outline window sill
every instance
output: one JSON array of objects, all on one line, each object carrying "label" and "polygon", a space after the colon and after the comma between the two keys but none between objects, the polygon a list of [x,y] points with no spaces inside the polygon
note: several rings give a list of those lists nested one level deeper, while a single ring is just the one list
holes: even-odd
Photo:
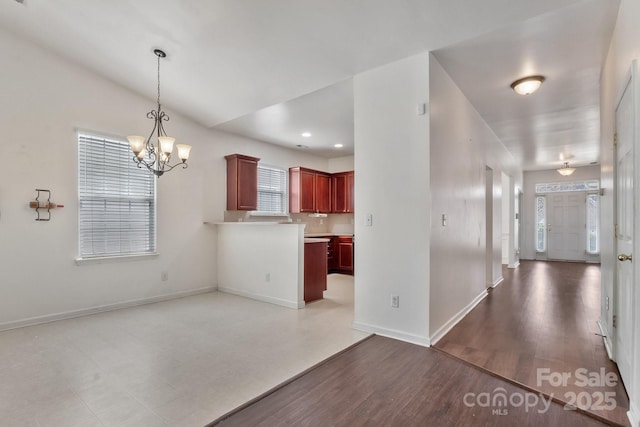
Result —
[{"label": "window sill", "polygon": [[251,216],[273,217],[288,217],[289,215],[288,213],[282,212],[278,212],[258,211],[250,211],[249,214]]},{"label": "window sill", "polygon": [[81,266],[81,265],[98,264],[113,263],[124,262],[137,261],[154,258],[158,257],[159,253],[150,253],[148,254],[133,255],[113,256],[83,258],[80,257],[75,259],[76,265]]}]

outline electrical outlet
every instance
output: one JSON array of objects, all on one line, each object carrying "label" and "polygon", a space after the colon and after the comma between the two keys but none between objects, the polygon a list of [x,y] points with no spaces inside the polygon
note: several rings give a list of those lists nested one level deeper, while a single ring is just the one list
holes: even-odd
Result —
[{"label": "electrical outlet", "polygon": [[168,272],[161,272],[161,281],[168,281]]},{"label": "electrical outlet", "polygon": [[270,273],[266,273],[265,277],[265,281],[268,282],[270,282]]},{"label": "electrical outlet", "polygon": [[399,296],[397,295],[393,295],[392,293],[391,298],[391,307],[394,308],[399,308]]}]

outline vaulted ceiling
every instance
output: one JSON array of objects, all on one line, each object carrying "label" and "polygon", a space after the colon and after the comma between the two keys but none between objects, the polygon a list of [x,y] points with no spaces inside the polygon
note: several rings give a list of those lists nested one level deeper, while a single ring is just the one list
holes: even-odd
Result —
[{"label": "vaulted ceiling", "polygon": [[[291,147],[302,143],[319,156],[336,157],[352,153],[353,133],[350,78],[357,73],[421,52],[435,51],[436,56],[501,139],[527,169],[557,163],[558,152],[584,163],[598,160],[594,141],[597,122],[597,81],[617,12],[618,0],[446,0],[321,0],[207,0],[122,0],[116,1],[38,0],[8,1],[0,2],[0,26],[143,95],[155,99],[155,47],[165,50],[169,56],[162,63],[162,95],[164,108],[181,112],[207,127],[214,127]],[[545,74],[548,78],[540,92],[527,99],[518,99],[507,87],[512,80],[530,72]],[[305,130],[314,134],[305,140],[299,135]],[[344,143],[343,150],[333,149],[333,143]]]}]

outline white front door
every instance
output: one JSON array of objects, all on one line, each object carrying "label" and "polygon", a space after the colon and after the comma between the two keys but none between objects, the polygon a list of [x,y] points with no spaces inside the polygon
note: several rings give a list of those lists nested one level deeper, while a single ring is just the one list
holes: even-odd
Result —
[{"label": "white front door", "polygon": [[632,332],[633,294],[633,263],[626,256],[632,256],[633,248],[634,224],[634,126],[634,110],[635,72],[631,76],[616,110],[616,123],[617,145],[616,161],[617,239],[616,237],[618,258],[617,265],[617,278],[615,292],[615,345],[614,349],[616,361],[623,380],[631,385],[632,348],[633,340]]},{"label": "white front door", "polygon": [[584,192],[567,192],[565,193],[551,193],[547,195],[548,211],[548,258],[556,260],[585,261],[586,237],[586,196]]}]

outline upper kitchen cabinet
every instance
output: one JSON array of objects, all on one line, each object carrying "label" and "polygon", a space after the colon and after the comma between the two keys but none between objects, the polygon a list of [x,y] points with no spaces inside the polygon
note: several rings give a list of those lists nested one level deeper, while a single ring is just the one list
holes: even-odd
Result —
[{"label": "upper kitchen cabinet", "polygon": [[299,167],[293,167],[289,169],[289,209],[291,213],[311,212],[324,213],[331,213],[331,175],[326,173],[305,168]]},{"label": "upper kitchen cabinet", "polygon": [[334,213],[350,213],[354,212],[354,172],[352,171],[346,172],[336,173],[332,175],[332,207]]},{"label": "upper kitchen cabinet", "polygon": [[227,210],[257,210],[258,192],[258,176],[257,171],[259,158],[238,154],[225,156],[227,163]]}]

